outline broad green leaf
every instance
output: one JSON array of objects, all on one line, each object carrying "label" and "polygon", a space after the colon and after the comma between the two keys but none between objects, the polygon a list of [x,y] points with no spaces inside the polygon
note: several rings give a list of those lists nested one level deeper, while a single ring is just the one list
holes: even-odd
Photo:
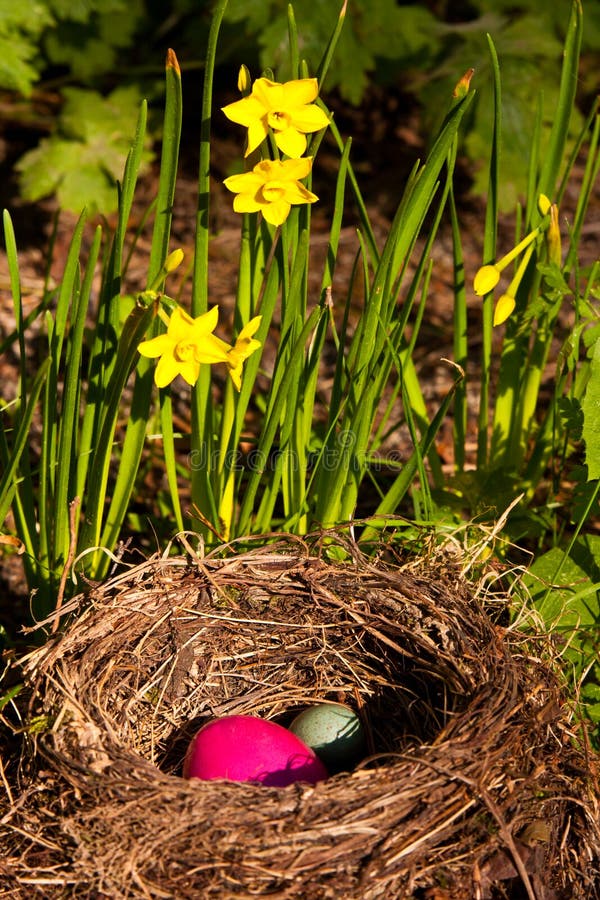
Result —
[{"label": "broad green leaf", "polygon": [[38,69],[31,63],[35,56],[35,48],[26,38],[13,35],[5,36],[0,34],[0,88],[7,90],[14,90],[28,97],[39,76]]},{"label": "broad green leaf", "polygon": [[549,628],[556,629],[565,639],[572,636],[574,648],[585,651],[588,637],[595,634],[600,623],[600,535],[579,536],[573,545],[568,556],[562,548],[556,547],[535,559],[524,577],[523,582],[531,597],[533,603]]},{"label": "broad green leaf", "polygon": [[586,446],[586,459],[588,470],[588,480],[595,480],[600,478],[600,338],[598,338],[594,348],[590,366],[590,375],[582,405],[583,423],[582,435]]},{"label": "broad green leaf", "polygon": [[[59,120],[56,133],[40,142],[39,146],[25,154],[17,163],[22,194],[25,199],[35,201],[56,191],[60,207],[78,213],[85,207],[91,216],[98,211],[106,213],[115,210],[118,204],[117,181],[121,177],[134,135],[140,102],[139,90],[135,87],[116,88],[106,99],[93,91],[71,88],[65,90],[65,104]],[[147,149],[142,155],[142,166],[150,160],[151,154]]]}]

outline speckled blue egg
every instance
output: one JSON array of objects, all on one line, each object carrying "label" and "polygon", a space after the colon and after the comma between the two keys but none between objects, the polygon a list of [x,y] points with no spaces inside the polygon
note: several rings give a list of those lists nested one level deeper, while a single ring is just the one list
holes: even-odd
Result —
[{"label": "speckled blue egg", "polygon": [[306,709],[296,716],[289,727],[291,732],[297,736],[316,753],[330,772],[341,771],[352,768],[366,752],[366,742],[364,730],[358,715],[347,705],[336,703],[322,703]]}]

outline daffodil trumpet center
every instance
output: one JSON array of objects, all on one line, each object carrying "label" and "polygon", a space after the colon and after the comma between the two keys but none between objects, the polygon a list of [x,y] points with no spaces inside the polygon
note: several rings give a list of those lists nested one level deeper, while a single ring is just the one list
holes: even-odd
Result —
[{"label": "daffodil trumpet center", "polygon": [[273,110],[268,113],[267,120],[269,126],[275,131],[281,131],[285,130],[291,126],[291,116],[283,110]]},{"label": "daffodil trumpet center", "polygon": [[270,203],[279,201],[285,197],[286,191],[286,186],[283,182],[274,180],[262,186],[259,192],[263,200]]},{"label": "daffodil trumpet center", "polygon": [[173,352],[176,359],[181,362],[187,362],[193,359],[196,349],[195,343],[188,341],[180,341],[176,344]]}]

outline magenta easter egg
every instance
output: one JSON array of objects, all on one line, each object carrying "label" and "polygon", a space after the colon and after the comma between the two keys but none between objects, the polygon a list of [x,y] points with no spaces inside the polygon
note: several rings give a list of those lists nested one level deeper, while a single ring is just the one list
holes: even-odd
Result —
[{"label": "magenta easter egg", "polygon": [[191,742],[184,762],[183,775],[188,778],[197,778],[205,780],[224,779],[243,782],[251,781],[270,786],[283,787],[295,782],[305,782],[314,784],[329,777],[326,768],[313,751],[300,739],[278,724],[252,716],[232,715],[211,721],[200,729]]}]

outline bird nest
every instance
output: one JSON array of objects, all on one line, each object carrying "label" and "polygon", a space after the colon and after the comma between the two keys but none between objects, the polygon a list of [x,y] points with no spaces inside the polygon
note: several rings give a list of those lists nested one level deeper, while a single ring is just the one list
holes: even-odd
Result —
[{"label": "bird nest", "polygon": [[[432,561],[390,565],[353,555],[337,562],[318,545],[286,541],[239,553],[222,550],[203,558],[154,558],[70,603],[63,611],[67,627],[24,661],[24,676],[31,699],[23,754],[0,842],[6,884],[14,896],[121,898],[213,898],[255,897],[363,900],[374,898],[596,898],[600,840],[593,767],[574,728],[544,646],[501,624],[500,603],[487,604],[450,564]],[[328,699],[349,704],[359,714],[367,736],[367,754],[354,768],[314,785],[299,783],[283,788],[226,781],[185,780],[180,774],[187,745],[199,727],[216,715],[250,714],[285,724],[301,709]]]}]

